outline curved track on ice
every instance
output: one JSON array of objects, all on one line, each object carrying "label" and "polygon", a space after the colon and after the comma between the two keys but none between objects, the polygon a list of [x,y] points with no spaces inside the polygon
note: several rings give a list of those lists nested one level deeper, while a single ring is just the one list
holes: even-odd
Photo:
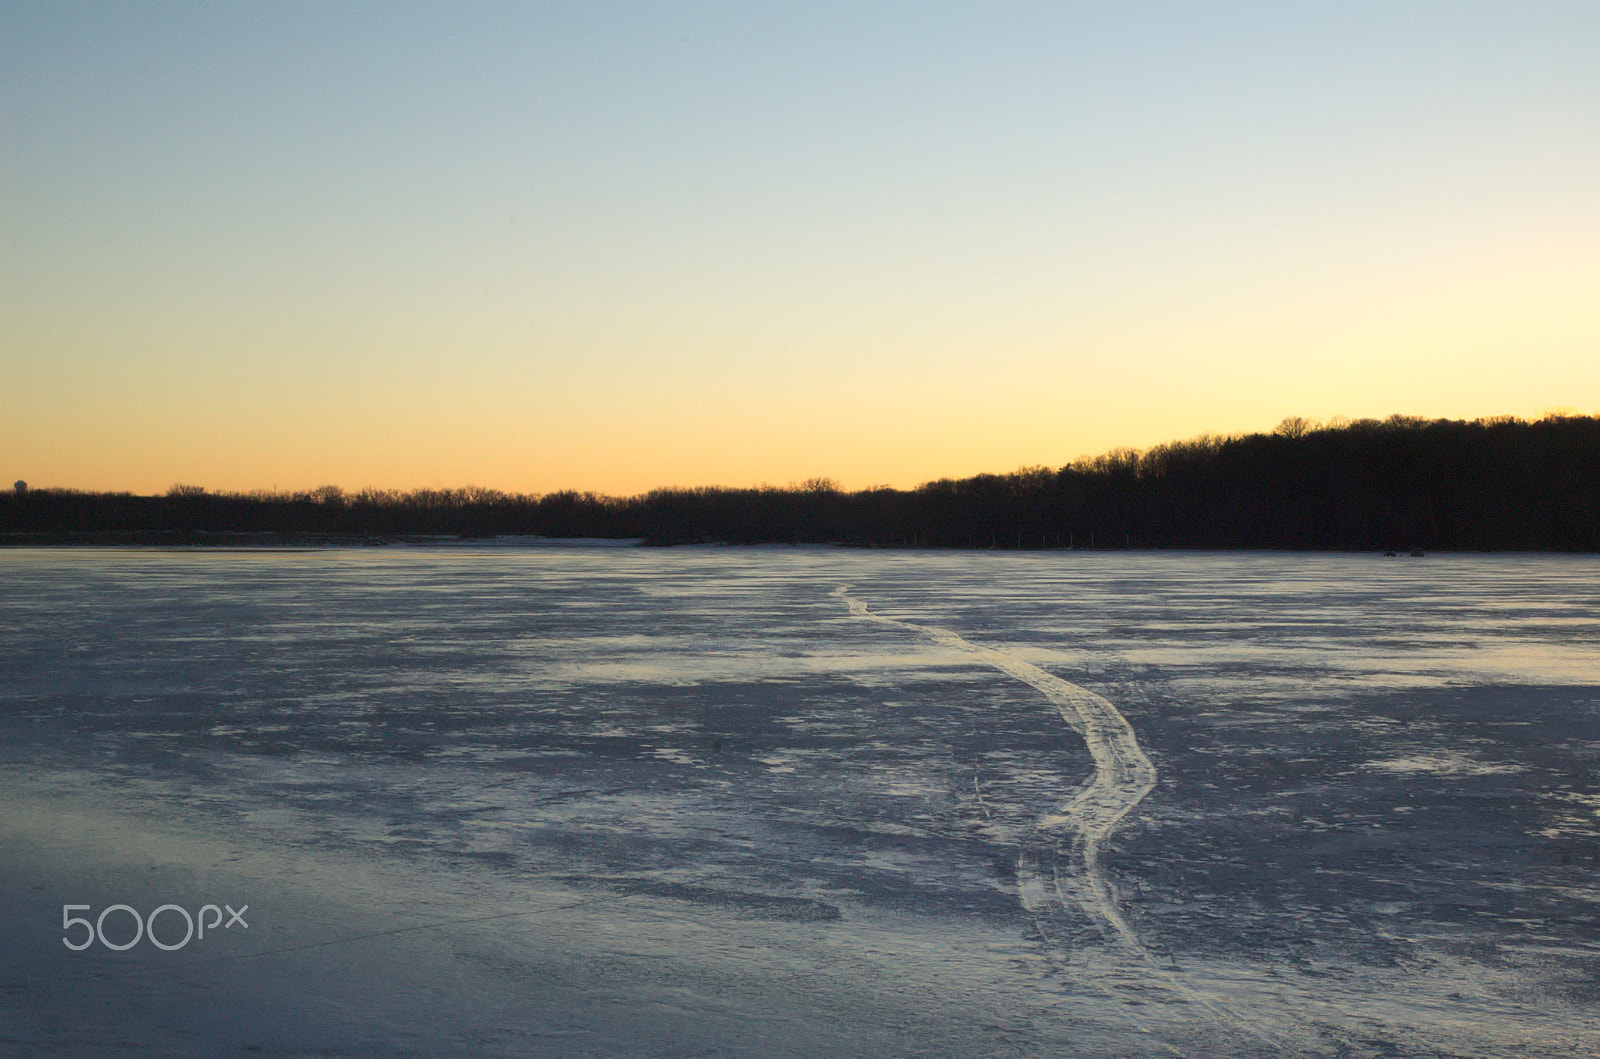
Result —
[{"label": "curved track on ice", "polygon": [[[1083,889],[1079,900],[1090,915],[1112,929],[1123,944],[1143,955],[1145,949],[1118,909],[1100,862],[1100,849],[1122,820],[1155,787],[1156,773],[1125,717],[1108,700],[1008,654],[970,642],[950,630],[892,619],[870,611],[865,603],[848,595],[848,585],[834,591],[848,606],[851,614],[925,635],[940,644],[970,653],[989,665],[1038,690],[1057,707],[1066,723],[1083,737],[1096,770],[1071,798],[1037,823],[1045,831],[1072,830],[1074,850],[1082,866]],[[1038,888],[1037,878],[1025,863],[1021,874],[1024,887]],[[1023,893],[1030,906],[1037,896]]]},{"label": "curved track on ice", "polygon": [[[1122,915],[1101,864],[1100,851],[1122,820],[1156,787],[1156,772],[1126,718],[1106,699],[1004,652],[972,643],[951,630],[894,619],[870,611],[866,603],[849,595],[850,585],[841,585],[831,593],[847,604],[851,615],[924,635],[938,643],[971,654],[988,665],[1038,690],[1057,708],[1065,722],[1082,737],[1095,766],[1094,774],[1065,803],[1036,821],[1040,831],[1071,833],[1071,848],[1082,869],[1073,896],[1086,913],[1112,932],[1119,943],[1175,992],[1216,1015],[1232,1021],[1269,1044],[1279,1044],[1275,1037],[1227,1006],[1182,982],[1158,963]],[[1025,852],[1018,861],[1019,897],[1028,911],[1038,914],[1050,900],[1034,856]],[[1053,882],[1056,900],[1065,903],[1059,876]]]}]

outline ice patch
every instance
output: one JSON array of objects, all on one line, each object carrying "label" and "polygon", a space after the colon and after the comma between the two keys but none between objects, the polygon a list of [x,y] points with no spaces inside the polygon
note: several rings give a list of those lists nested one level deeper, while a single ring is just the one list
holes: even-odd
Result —
[{"label": "ice patch", "polygon": [[1447,753],[1414,755],[1407,757],[1369,761],[1364,766],[1369,769],[1397,774],[1420,773],[1431,773],[1443,775],[1485,775],[1515,773],[1525,771],[1521,766],[1502,763],[1486,762],[1463,753]]},{"label": "ice patch", "polygon": [[758,758],[761,763],[768,766],[767,771],[774,773],[794,773],[795,769],[791,758],[773,756]]}]

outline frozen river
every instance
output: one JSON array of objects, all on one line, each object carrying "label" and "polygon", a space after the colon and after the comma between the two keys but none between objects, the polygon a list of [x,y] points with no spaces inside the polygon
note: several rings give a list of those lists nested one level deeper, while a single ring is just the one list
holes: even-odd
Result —
[{"label": "frozen river", "polygon": [[[881,552],[787,549],[456,548],[292,551],[4,550],[0,565],[0,1049],[20,1054],[466,1051],[495,1054],[1600,1055],[1600,560],[1592,556]],[[242,912],[227,928],[210,922],[204,905]],[[191,914],[209,929],[180,947],[175,947]]]}]

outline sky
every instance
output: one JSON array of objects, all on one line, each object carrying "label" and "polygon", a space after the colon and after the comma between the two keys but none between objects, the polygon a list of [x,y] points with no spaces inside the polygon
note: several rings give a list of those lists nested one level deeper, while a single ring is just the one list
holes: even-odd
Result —
[{"label": "sky", "polygon": [[1205,434],[1269,430],[1282,418],[1536,416],[1551,408],[1600,413],[1600,3],[1367,3],[738,4],[0,3],[0,474],[42,486],[155,493],[181,481],[217,490],[461,486],[631,494],[662,486],[783,484],[825,475],[852,489],[1003,471]]}]

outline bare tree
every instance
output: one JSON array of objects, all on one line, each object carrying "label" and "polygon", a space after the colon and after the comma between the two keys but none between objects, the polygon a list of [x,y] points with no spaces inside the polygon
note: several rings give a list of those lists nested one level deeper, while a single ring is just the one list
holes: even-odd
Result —
[{"label": "bare tree", "polygon": [[1291,416],[1282,420],[1272,432],[1276,435],[1289,438],[1297,438],[1302,437],[1316,428],[1315,422],[1299,416]]}]

